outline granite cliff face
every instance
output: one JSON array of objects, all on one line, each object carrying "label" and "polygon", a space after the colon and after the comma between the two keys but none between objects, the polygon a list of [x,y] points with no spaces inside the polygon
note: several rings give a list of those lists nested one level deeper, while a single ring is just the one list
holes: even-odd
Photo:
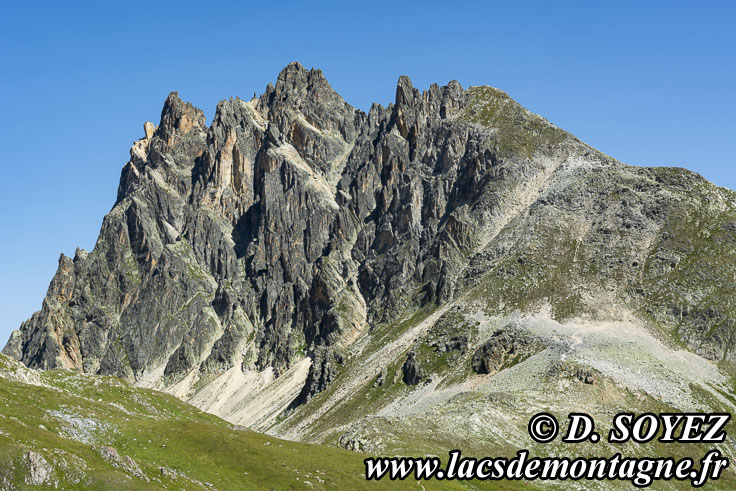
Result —
[{"label": "granite cliff face", "polygon": [[[367,114],[348,105],[330,86],[321,72],[295,63],[286,67],[260,98],[222,100],[209,128],[201,111],[170,93],[158,124],[145,123],[145,137],[134,143],[121,175],[116,204],[105,218],[93,252],[78,250],[73,259],[62,255],[41,310],[15,331],[3,352],[33,368],[64,367],[88,373],[114,375],[141,385],[165,389],[218,414],[252,426],[270,427],[280,414],[290,414],[330,386],[351,366],[361,366],[372,375],[395,362],[414,386],[433,371],[421,344],[431,336],[434,352],[460,359],[482,349],[467,365],[488,376],[509,360],[515,363],[545,348],[527,334],[493,334],[504,342],[439,328],[475,319],[545,311],[551,320],[622,318],[621,311],[707,359],[725,364],[736,361],[734,289],[736,274],[736,195],[682,169],[630,167],[616,162],[518,105],[501,91],[488,87],[462,88],[456,81],[420,93],[405,76],[398,81],[395,102],[386,107],[375,104]],[[356,365],[366,344],[378,342],[385,331],[391,351]],[[417,311],[434,312],[431,325],[405,320]],[[389,332],[414,334],[395,346]],[[527,339],[522,357],[505,353]],[[462,304],[464,311],[455,321],[446,317]]]}]

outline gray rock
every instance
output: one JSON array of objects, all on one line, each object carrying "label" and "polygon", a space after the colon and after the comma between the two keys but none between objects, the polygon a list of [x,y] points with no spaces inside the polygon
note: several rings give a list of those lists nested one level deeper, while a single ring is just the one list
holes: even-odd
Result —
[{"label": "gray rock", "polygon": [[337,377],[338,371],[338,364],[342,361],[342,357],[338,352],[329,350],[323,347],[318,347],[312,354],[313,360],[307,378],[307,380],[300,394],[295,401],[293,405],[298,405],[305,402],[325,388]]},{"label": "gray rock", "polygon": [[24,454],[24,461],[28,468],[28,472],[25,478],[25,483],[33,486],[37,486],[49,483],[53,476],[53,468],[46,460],[43,456],[32,451],[29,451]]},{"label": "gray rock", "polygon": [[471,362],[474,372],[481,374],[494,374],[503,369],[518,363],[540,351],[544,347],[533,338],[523,333],[503,329],[496,332],[482,345],[474,352]]},{"label": "gray rock", "polygon": [[417,385],[424,379],[424,372],[414,351],[410,351],[402,367],[402,379],[406,385]]},{"label": "gray rock", "polygon": [[117,450],[113,447],[105,446],[101,446],[99,450],[100,455],[107,460],[116,461],[120,460],[120,456]]},{"label": "gray rock", "polygon": [[375,381],[373,385],[374,388],[382,386],[386,383],[387,371],[386,367],[381,367],[379,371]]},{"label": "gray rock", "polygon": [[2,351],[2,353],[9,357],[19,361],[23,358],[22,345],[22,335],[21,331],[17,330],[13,330],[9,339],[6,345]]},{"label": "gray rock", "polygon": [[548,372],[548,376],[552,378],[565,378],[591,385],[596,385],[600,383],[601,375],[592,369],[578,365],[574,363],[561,361],[553,365]]}]

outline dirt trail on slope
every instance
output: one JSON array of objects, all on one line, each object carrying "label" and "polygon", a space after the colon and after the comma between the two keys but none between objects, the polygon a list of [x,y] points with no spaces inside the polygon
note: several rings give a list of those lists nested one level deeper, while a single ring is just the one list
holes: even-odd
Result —
[{"label": "dirt trail on slope", "polygon": [[568,355],[572,354],[584,342],[582,335],[594,331],[599,331],[604,329],[604,326],[600,325],[587,325],[575,331],[570,335],[569,339],[572,341],[566,351],[562,353],[560,357],[560,361],[565,361]]}]

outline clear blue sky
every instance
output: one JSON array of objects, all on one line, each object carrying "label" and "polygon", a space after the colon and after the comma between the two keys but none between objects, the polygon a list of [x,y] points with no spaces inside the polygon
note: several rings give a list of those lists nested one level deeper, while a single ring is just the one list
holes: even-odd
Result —
[{"label": "clear blue sky", "polygon": [[133,2],[76,4],[72,2],[5,2],[0,19],[0,156],[3,183],[0,202],[0,347],[18,324],[39,308],[61,252],[72,256],[76,247],[93,248],[102,219],[114,203],[119,175],[132,142],[143,135],[142,123],[148,119],[158,123],[162,103],[171,89],[204,110],[210,121],[217,101],[233,96],[248,98],[264,89],[291,60],[322,69],[335,89],[355,107],[367,109],[372,101],[392,102],[398,77],[406,73],[419,88],[456,79],[464,86],[486,84],[501,88],[525,106],[618,160],[637,165],[677,165],[695,170],[721,186],[736,188],[736,81],[736,9],[734,2],[499,2],[363,2],[359,8],[347,2],[257,2],[252,5],[214,2]]}]

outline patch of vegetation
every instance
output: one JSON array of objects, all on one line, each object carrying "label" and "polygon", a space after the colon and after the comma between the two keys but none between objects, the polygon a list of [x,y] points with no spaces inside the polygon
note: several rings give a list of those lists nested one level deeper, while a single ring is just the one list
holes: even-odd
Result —
[{"label": "patch of vegetation", "polygon": [[[88,376],[60,370],[41,373],[41,380],[48,386],[37,386],[4,379],[0,385],[0,481],[23,489],[29,470],[23,460],[24,453],[31,451],[43,456],[53,469],[46,485],[67,489],[160,489],[165,487],[180,489],[204,489],[209,484],[218,489],[281,489],[313,485],[317,489],[361,489],[369,487],[362,476],[364,455],[328,447],[284,441],[236,428],[214,416],[202,412],[169,395],[133,387],[122,381],[111,377]],[[103,447],[114,447],[120,459],[103,457]],[[140,477],[126,467],[126,455],[140,468]],[[8,360],[0,355],[3,366],[10,366]]]},{"label": "patch of vegetation", "polygon": [[503,91],[487,86],[476,86],[468,89],[470,100],[457,120],[475,123],[497,130],[496,137],[500,153],[505,155],[520,154],[530,158],[536,152],[546,146],[559,144],[564,141],[567,135],[563,130],[557,128],[541,117],[531,113],[514,101]]},{"label": "patch of vegetation", "polygon": [[552,315],[556,320],[561,321],[583,314],[588,310],[577,284],[589,277],[581,270],[587,267],[576,259],[580,244],[573,238],[549,223],[539,225],[536,238],[537,242],[501,258],[482,279],[473,286],[468,298],[485,303],[488,312],[506,314],[516,311],[531,312],[548,303],[552,308]]}]

